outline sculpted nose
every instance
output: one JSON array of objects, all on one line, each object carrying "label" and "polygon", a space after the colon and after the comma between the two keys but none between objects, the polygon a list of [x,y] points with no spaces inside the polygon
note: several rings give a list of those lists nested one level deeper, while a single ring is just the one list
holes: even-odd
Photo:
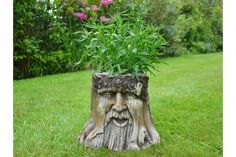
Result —
[{"label": "sculpted nose", "polygon": [[116,101],[113,107],[113,109],[117,111],[118,112],[120,112],[126,109],[126,105],[124,103],[124,99],[122,97],[121,93],[118,92],[116,95]]}]

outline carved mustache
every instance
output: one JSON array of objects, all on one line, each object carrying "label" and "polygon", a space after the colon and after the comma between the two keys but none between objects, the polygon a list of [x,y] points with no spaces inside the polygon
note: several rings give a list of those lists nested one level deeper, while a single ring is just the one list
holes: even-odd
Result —
[{"label": "carved mustache", "polygon": [[122,111],[123,112],[118,112],[115,110],[112,109],[108,112],[107,112],[105,120],[105,127],[112,119],[116,119],[116,120],[121,122],[122,124],[122,121],[126,121],[130,124],[132,124],[132,119],[130,115],[128,110]]}]

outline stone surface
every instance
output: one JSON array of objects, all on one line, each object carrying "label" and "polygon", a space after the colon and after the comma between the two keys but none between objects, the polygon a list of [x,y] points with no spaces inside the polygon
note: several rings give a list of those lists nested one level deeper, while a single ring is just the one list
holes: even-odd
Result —
[{"label": "stone surface", "polygon": [[79,141],[86,146],[95,148],[106,147],[110,149],[118,151],[123,150],[137,150],[146,148],[153,144],[157,144],[161,141],[159,135],[154,126],[150,110],[148,96],[148,77],[145,75],[140,75],[137,79],[132,77],[131,75],[109,76],[105,73],[98,73],[93,75],[91,93],[91,114],[90,118],[84,127],[78,138]]}]

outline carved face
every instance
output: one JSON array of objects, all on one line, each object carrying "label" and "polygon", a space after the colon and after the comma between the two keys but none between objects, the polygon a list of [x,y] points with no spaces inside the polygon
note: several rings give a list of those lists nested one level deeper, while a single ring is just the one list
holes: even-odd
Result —
[{"label": "carved face", "polygon": [[[150,146],[152,144],[159,143],[159,135],[153,126],[153,124],[150,113],[148,101],[147,87],[145,84],[145,88],[143,91],[144,86],[142,82],[137,82],[132,84],[132,88],[128,88],[131,83],[127,80],[126,84],[120,85],[120,80],[115,78],[108,81],[105,77],[104,85],[100,89],[97,85],[96,88],[92,88],[91,114],[91,118],[86,124],[79,138],[80,142],[88,146],[96,148],[102,147],[106,147],[113,150],[119,150],[134,149],[136,150]],[[110,84],[106,86],[106,82],[110,82]],[[124,78],[121,83],[126,81]]]},{"label": "carved face", "polygon": [[[118,87],[120,88],[115,87],[111,88],[104,88],[100,90],[97,91],[99,99],[99,108],[105,108],[104,136],[104,146],[106,146],[109,148],[116,150],[121,150],[126,148],[131,142],[131,140],[133,129],[134,124],[133,117],[132,113],[135,113],[136,108],[142,108],[143,102],[139,96],[142,86],[140,83],[135,90],[127,90],[126,88]],[[98,112],[103,112],[103,110],[102,110]],[[108,135],[110,136],[105,136]]]},{"label": "carved face", "polygon": [[106,126],[111,120],[111,122],[118,127],[124,127],[128,124],[132,124],[132,117],[131,117],[129,109],[133,110],[134,105],[132,104],[136,104],[138,106],[142,106],[143,104],[142,100],[141,99],[138,94],[137,90],[133,90],[131,91],[124,88],[118,88],[115,87],[111,88],[104,88],[100,90],[97,91],[97,92],[99,96],[99,104],[100,108],[105,108],[106,115],[105,124]]}]

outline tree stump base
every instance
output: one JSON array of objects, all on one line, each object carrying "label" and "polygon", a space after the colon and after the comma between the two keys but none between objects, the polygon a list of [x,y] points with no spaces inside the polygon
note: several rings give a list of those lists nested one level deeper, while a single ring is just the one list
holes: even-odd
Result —
[{"label": "tree stump base", "polygon": [[109,149],[117,151],[126,150],[138,150],[146,148],[154,144],[160,143],[160,137],[158,133],[154,127],[153,121],[150,110],[148,94],[148,82],[149,78],[145,75],[141,75],[134,79],[131,75],[109,76],[105,73],[95,73],[92,78],[91,99],[91,114],[90,118],[84,127],[81,133],[78,138],[79,141],[86,146],[96,148],[105,147]]}]

